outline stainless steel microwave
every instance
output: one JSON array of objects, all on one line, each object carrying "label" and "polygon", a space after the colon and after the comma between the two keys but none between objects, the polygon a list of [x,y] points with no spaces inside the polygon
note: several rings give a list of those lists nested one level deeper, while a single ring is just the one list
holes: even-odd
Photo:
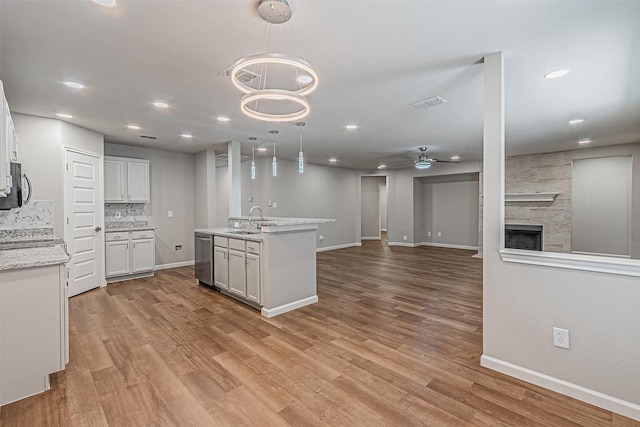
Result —
[{"label": "stainless steel microwave", "polygon": [[[10,167],[10,173],[12,180],[11,192],[5,197],[0,197],[0,210],[7,210],[28,204],[31,197],[31,185],[27,176],[22,174],[21,163],[11,162]],[[23,178],[26,183],[26,188],[23,188]],[[22,190],[26,190],[27,194],[25,198]]]}]

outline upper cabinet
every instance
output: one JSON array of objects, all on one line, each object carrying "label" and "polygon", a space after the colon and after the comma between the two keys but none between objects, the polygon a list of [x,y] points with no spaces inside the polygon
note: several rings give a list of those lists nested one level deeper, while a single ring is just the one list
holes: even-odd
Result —
[{"label": "upper cabinet", "polygon": [[105,188],[104,195],[105,203],[150,203],[150,185],[149,164],[149,160],[105,156],[104,161],[104,176]]},{"label": "upper cabinet", "polygon": [[11,116],[9,107],[5,97],[2,81],[0,81],[0,197],[7,196],[11,191],[11,187],[10,162],[17,161],[18,150],[17,137]]}]

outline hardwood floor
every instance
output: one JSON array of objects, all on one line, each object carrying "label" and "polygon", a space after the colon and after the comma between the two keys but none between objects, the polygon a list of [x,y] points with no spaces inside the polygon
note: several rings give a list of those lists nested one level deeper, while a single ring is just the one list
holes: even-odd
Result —
[{"label": "hardwood floor", "polygon": [[70,362],[65,371],[52,375],[52,390],[0,408],[1,426],[142,426],[146,425],[225,426],[429,426],[483,425],[488,426],[639,426],[637,422],[478,366],[482,348],[482,260],[471,258],[471,251],[435,248],[395,248],[369,240],[361,247],[318,253],[318,303],[271,319],[261,317],[259,312],[207,288],[196,286],[191,267],[160,271],[152,278],[115,283],[70,299]]}]

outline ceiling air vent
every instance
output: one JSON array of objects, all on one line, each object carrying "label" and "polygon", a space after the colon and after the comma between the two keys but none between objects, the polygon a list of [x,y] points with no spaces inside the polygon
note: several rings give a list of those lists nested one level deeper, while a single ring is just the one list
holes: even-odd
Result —
[{"label": "ceiling air vent", "polygon": [[[262,77],[258,74],[245,69],[242,69],[238,74],[238,80],[243,83],[247,85],[253,80]],[[219,73],[219,75],[230,76],[231,71],[233,68],[233,64],[229,65],[229,66]]]},{"label": "ceiling air vent", "polygon": [[159,138],[156,136],[143,135],[139,135],[140,137],[141,138],[155,140]]},{"label": "ceiling air vent", "polygon": [[446,103],[447,101],[439,96],[435,96],[435,97],[430,98],[410,104],[412,106],[417,109],[422,110],[424,110],[434,106]]}]

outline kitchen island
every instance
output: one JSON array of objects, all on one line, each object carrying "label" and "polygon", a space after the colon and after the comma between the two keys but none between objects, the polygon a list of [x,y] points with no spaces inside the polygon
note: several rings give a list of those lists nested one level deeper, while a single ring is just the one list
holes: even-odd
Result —
[{"label": "kitchen island", "polygon": [[222,292],[260,309],[263,316],[272,317],[314,303],[318,301],[316,286],[316,232],[318,224],[335,222],[335,219],[301,218],[265,218],[253,220],[248,217],[231,217],[228,222],[235,227],[228,227],[194,230],[198,234],[212,236],[212,258],[211,270],[213,286]]}]

